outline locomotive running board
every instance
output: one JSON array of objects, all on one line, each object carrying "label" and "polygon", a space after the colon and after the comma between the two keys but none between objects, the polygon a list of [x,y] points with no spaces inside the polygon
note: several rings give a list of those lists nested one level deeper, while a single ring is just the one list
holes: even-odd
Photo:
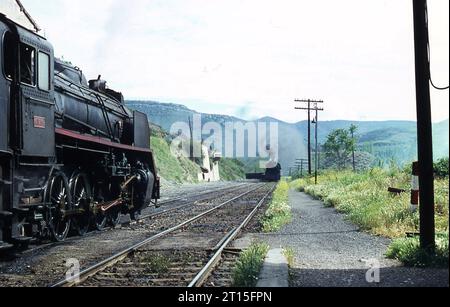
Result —
[{"label": "locomotive running board", "polygon": [[76,132],[70,130],[59,128],[55,128],[55,133],[61,136],[67,137],[81,141],[93,143],[104,146],[130,151],[149,153],[153,153],[151,149],[141,148],[118,143],[115,143],[103,138],[99,137],[80,134]]},{"label": "locomotive running board", "polygon": [[13,183],[11,181],[7,181],[2,179],[0,179],[0,187],[3,185],[9,186]]},{"label": "locomotive running board", "polygon": [[14,246],[14,245],[0,241],[0,252],[3,251],[7,251],[11,250]]}]

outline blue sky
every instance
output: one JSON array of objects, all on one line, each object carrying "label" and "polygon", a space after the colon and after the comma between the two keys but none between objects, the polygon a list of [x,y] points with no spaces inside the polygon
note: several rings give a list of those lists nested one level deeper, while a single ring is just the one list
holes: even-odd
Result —
[{"label": "blue sky", "polygon": [[[46,37],[53,43],[57,56],[61,56],[82,68],[89,79],[101,74],[111,87],[123,91],[127,99],[145,99],[184,104],[198,111],[233,115],[249,119],[266,116],[272,116],[290,122],[306,119],[305,114],[294,110],[294,98],[320,98],[326,101],[322,119],[377,120],[415,120],[415,94],[412,7],[412,0],[314,0],[136,0],[130,1],[108,0],[21,0],[43,29]],[[432,68],[433,77],[439,85],[449,85],[449,15],[449,0],[429,0]],[[449,117],[449,92],[432,91],[433,119],[436,123]]]}]

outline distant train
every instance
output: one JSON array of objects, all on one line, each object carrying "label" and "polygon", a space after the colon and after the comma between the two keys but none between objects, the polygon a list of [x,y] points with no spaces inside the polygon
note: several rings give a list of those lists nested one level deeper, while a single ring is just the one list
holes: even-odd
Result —
[{"label": "distant train", "polygon": [[269,182],[277,182],[281,180],[281,172],[282,168],[280,164],[277,164],[277,166],[273,168],[267,168],[265,172],[263,173],[250,173],[246,174],[246,179],[251,180],[259,180]]},{"label": "distant train", "polygon": [[122,94],[107,88],[106,83],[99,78],[88,83],[80,69],[54,58],[52,46],[46,39],[24,28],[0,13],[0,61],[2,68],[0,72],[0,251],[17,246],[25,246],[33,240],[43,238],[51,238],[56,241],[63,241],[71,231],[78,235],[83,235],[92,228],[101,229],[107,225],[119,224],[121,214],[129,214],[132,219],[137,219],[142,210],[151,204],[157,205],[157,201],[160,197],[160,183],[153,154],[150,148],[150,132],[146,114],[130,110],[125,106]]}]

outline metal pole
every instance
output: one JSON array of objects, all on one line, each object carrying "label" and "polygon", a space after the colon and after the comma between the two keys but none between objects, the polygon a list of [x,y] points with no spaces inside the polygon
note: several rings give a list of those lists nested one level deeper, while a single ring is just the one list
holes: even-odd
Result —
[{"label": "metal pole", "polygon": [[[356,144],[355,143],[352,149],[352,155],[353,167],[353,171],[356,172],[356,167],[355,152],[355,148]],[[352,129],[352,140],[355,141],[354,133]]]},{"label": "metal pole", "polygon": [[195,161],[194,154],[194,144],[193,128],[193,124],[190,117],[188,117],[189,122],[190,136],[190,151],[189,156],[190,154],[190,159],[191,161]]},{"label": "metal pole", "polygon": [[294,100],[297,102],[305,102],[308,104],[307,108],[299,107],[294,108],[297,110],[304,110],[308,111],[308,170],[310,177],[312,174],[312,154],[311,135],[311,112],[312,108],[311,107],[311,103],[315,103],[316,105],[314,109],[314,110],[319,111],[323,111],[323,109],[319,109],[318,104],[325,103],[322,101],[308,99],[306,100]]},{"label": "metal pole", "polygon": [[320,165],[321,159],[321,154],[320,156],[321,152],[321,146],[319,143],[318,148],[319,148],[318,163],[318,167],[319,171],[321,167]]},{"label": "metal pole", "polygon": [[434,191],[433,154],[432,127],[432,121],[430,91],[430,72],[428,46],[429,38],[427,23],[427,0],[413,0],[414,22],[415,54],[416,76],[417,121],[418,135],[419,180],[420,184],[420,240],[422,248],[433,250],[435,249],[435,224]]},{"label": "metal pole", "polygon": [[311,100],[308,100],[308,163],[309,163],[308,167],[308,171],[309,175],[312,175],[312,164],[311,145]]},{"label": "metal pole", "polygon": [[315,148],[316,146],[315,153],[315,183],[317,186],[318,182],[318,121],[319,123],[318,114],[318,109],[316,106],[316,117],[315,136]]}]

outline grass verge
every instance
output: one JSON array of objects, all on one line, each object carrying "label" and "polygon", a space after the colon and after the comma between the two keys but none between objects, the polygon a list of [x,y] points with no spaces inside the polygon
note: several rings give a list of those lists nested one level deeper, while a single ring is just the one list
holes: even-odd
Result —
[{"label": "grass verge", "polygon": [[289,190],[290,188],[288,183],[282,180],[278,185],[273,195],[270,205],[261,222],[263,226],[263,232],[274,232],[279,231],[282,227],[290,222],[292,218],[292,214],[291,209],[289,202]]},{"label": "grass verge", "polygon": [[[301,179],[290,183],[292,187],[324,201],[326,205],[334,207],[340,212],[346,214],[351,221],[365,231],[391,238],[403,238],[407,232],[418,232],[419,226],[419,214],[410,212],[410,193],[404,193],[400,195],[395,195],[388,192],[388,187],[395,187],[410,191],[411,174],[400,170],[393,170],[373,169],[367,172],[355,173],[348,171],[337,172],[333,171],[325,172],[319,176],[319,185],[314,185],[313,179]],[[436,231],[443,233],[448,232],[449,202],[448,178],[441,180],[436,180]]]},{"label": "grass verge", "polygon": [[396,239],[390,246],[386,255],[389,258],[399,260],[407,266],[414,267],[429,267],[448,268],[449,264],[449,237],[448,234],[438,235],[436,238],[437,246],[434,254],[420,248],[420,242],[419,238],[408,238]]},{"label": "grass verge", "polygon": [[241,253],[240,257],[235,268],[233,272],[233,286],[238,287],[255,287],[258,281],[259,275],[264,262],[266,256],[269,250],[269,245],[262,243],[253,243],[248,249]]},{"label": "grass verge", "polygon": [[324,201],[326,205],[334,207],[340,212],[346,214],[349,220],[364,230],[373,234],[395,239],[388,251],[387,256],[399,260],[408,266],[448,266],[449,184],[448,178],[435,180],[435,190],[436,232],[448,234],[438,237],[438,246],[436,255],[430,255],[425,251],[421,250],[418,238],[404,239],[406,232],[419,232],[419,212],[414,213],[410,212],[410,193],[404,193],[400,195],[394,195],[388,192],[388,187],[400,188],[409,191],[411,176],[410,172],[397,169],[386,170],[380,169],[373,169],[365,172],[355,173],[348,171],[329,171],[319,175],[319,185],[314,185],[313,179],[302,179],[291,182],[292,187]]},{"label": "grass verge", "polygon": [[287,248],[283,249],[283,254],[286,258],[288,262],[289,267],[291,267],[291,268],[295,266],[295,253],[293,249],[291,248]]}]

